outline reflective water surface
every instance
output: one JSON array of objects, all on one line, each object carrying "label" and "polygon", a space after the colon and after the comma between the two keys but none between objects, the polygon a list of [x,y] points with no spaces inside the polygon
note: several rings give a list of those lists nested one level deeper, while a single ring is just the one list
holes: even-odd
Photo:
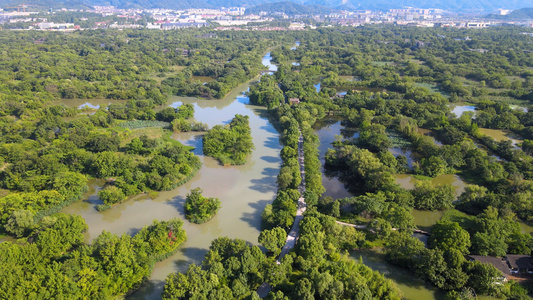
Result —
[{"label": "reflective water surface", "polygon": [[449,106],[452,113],[453,113],[458,117],[460,117],[463,113],[468,112],[474,112],[475,115],[475,109],[476,107],[472,105],[468,105],[450,104]]},{"label": "reflective water surface", "polygon": [[[176,254],[169,258],[156,264],[149,281],[128,298],[135,299],[159,299],[167,275],[172,272],[185,271],[190,263],[200,263],[212,240],[224,236],[242,239],[256,245],[260,228],[261,214],[265,206],[273,201],[277,188],[276,180],[281,162],[279,155],[281,148],[278,134],[269,119],[266,109],[248,104],[248,99],[243,93],[249,89],[250,82],[238,87],[223,100],[206,100],[184,97],[172,97],[170,106],[176,107],[184,103],[194,104],[195,111],[194,118],[198,121],[206,123],[211,127],[218,124],[227,124],[237,114],[248,115],[255,149],[245,165],[225,167],[212,158],[202,155],[202,133],[176,133],[172,137],[186,145],[195,147],[194,153],[200,156],[203,165],[196,175],[187,183],[173,190],[161,192],[155,199],[150,199],[145,195],[125,202],[103,212],[97,212],[94,206],[102,202],[97,198],[97,191],[103,186],[103,182],[91,181],[91,190],[87,193],[85,200],[77,202],[63,209],[65,213],[80,214],[90,227],[86,238],[89,243],[104,230],[117,234],[134,234],[144,226],[151,224],[153,220],[166,220],[178,217],[184,220],[184,228],[187,233],[188,239]],[[221,209],[214,218],[203,224],[192,224],[185,220],[183,206],[187,192],[196,187],[202,188],[206,197],[218,197],[222,203]]]}]

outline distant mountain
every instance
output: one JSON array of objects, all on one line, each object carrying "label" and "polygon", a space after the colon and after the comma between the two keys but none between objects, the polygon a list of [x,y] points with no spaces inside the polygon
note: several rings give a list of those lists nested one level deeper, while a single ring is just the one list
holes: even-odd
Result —
[{"label": "distant mountain", "polygon": [[492,14],[487,16],[487,18],[497,19],[514,20],[518,20],[533,19],[533,8],[523,8],[521,9],[512,11],[512,12],[507,15],[500,15]]},{"label": "distant mountain", "polygon": [[[413,7],[420,8],[435,8],[458,12],[485,12],[487,13],[495,11],[499,8],[508,9],[518,9],[531,6],[531,0],[501,0],[497,1],[491,0],[288,0],[296,4],[309,6],[316,5],[325,6],[331,8],[358,9],[385,10],[393,8]],[[280,1],[278,0],[54,0],[0,0],[0,7],[13,6],[21,4],[36,4],[42,7],[73,7],[103,5],[112,5],[118,8],[166,8],[175,9],[198,8],[210,8],[240,6],[250,7]]]},{"label": "distant mountain", "polygon": [[335,11],[334,9],[319,5],[302,5],[287,1],[279,2],[269,3],[258,5],[245,10],[247,14],[257,14],[260,12],[281,12],[290,15],[318,14],[326,14]]}]

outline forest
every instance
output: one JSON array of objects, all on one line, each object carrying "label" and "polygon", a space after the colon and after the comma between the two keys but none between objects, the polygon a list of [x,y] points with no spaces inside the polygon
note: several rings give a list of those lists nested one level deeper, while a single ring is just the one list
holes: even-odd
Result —
[{"label": "forest", "polygon": [[[215,39],[201,37],[208,29],[173,32],[122,31],[44,32],[0,32],[0,146],[0,234],[13,238],[0,244],[0,297],[49,298],[108,298],[130,294],[149,277],[154,263],[171,256],[186,239],[181,220],[157,221],[137,232],[115,235],[105,231],[88,245],[82,235],[88,230],[84,219],[76,215],[57,214],[62,208],[82,199],[89,179],[105,179],[95,210],[106,211],[133,197],[174,189],[194,177],[202,162],[188,147],[170,137],[174,132],[201,131],[204,154],[217,158],[222,165],[244,164],[253,147],[248,116],[237,115],[225,125],[208,126],[194,121],[194,105],[184,103],[176,108],[164,105],[172,95],[191,96],[217,101],[264,69],[259,58],[269,50],[279,69],[271,75],[264,75],[247,92],[251,104],[265,106],[279,133],[281,148],[276,198],[263,209],[259,246],[221,236],[213,241],[202,263],[191,265],[186,272],[169,274],[162,296],[166,299],[211,298],[257,299],[265,284],[271,288],[268,299],[362,298],[402,299],[402,293],[394,282],[366,266],[364,260],[353,259],[348,251],[367,249],[379,251],[392,263],[440,290],[447,299],[469,299],[477,294],[513,299],[526,299],[533,289],[529,281],[494,282],[502,273],[492,265],[470,260],[468,254],[501,258],[512,254],[531,255],[533,239],[523,228],[533,221],[533,112],[528,111],[533,100],[533,54],[528,50],[532,42],[531,29],[511,27],[476,30],[372,26],[360,28],[337,27],[297,32],[253,32],[221,31]],[[339,136],[322,158],[315,126],[327,118],[338,118],[345,130],[356,134]],[[304,195],[307,207],[296,248],[276,264],[277,256],[294,221],[299,197]],[[335,198],[324,195],[323,174],[342,181],[351,197]],[[302,133],[304,140],[306,194],[297,191],[302,181],[298,159],[298,139]],[[76,99],[106,99],[109,105],[98,108],[68,106]],[[430,225],[420,226],[414,216],[420,212],[439,212],[439,218]],[[450,184],[433,184],[434,179],[450,174],[465,184],[463,191]],[[199,209],[199,221],[208,220],[220,205]],[[412,177],[413,187],[399,185],[398,175]],[[430,233],[426,243],[412,235],[415,229]],[[393,154],[393,148],[407,149],[412,154]],[[470,108],[468,112],[455,111],[456,107]]]},{"label": "forest", "polygon": [[[191,152],[192,148],[170,138],[174,132],[196,131],[207,132],[208,126],[193,120],[194,108],[193,104],[183,104],[176,108],[163,106],[173,94],[211,98],[222,97],[233,88],[256,75],[262,64],[255,59],[273,43],[259,38],[253,41],[244,34],[211,40],[199,37],[196,31],[165,33],[155,33],[143,31],[119,32],[89,31],[71,33],[13,32],[1,31],[1,56],[0,68],[0,238],[14,237],[2,243],[2,298],[20,297],[25,298],[110,298],[130,293],[140,287],[150,275],[154,263],[174,254],[185,238],[181,220],[159,221],[135,234],[118,236],[105,232],[85,245],[87,226],[81,216],[57,214],[64,208],[85,197],[89,181],[97,178],[106,181],[93,208],[102,212],[133,198],[155,198],[159,192],[173,189],[191,180],[201,166],[200,158]],[[79,107],[69,104],[80,99],[103,100],[110,104],[99,107]],[[234,130],[246,134],[244,118],[236,122]],[[193,76],[211,77],[211,81],[204,85]],[[232,152],[237,158],[244,159],[240,153],[241,149]]]},{"label": "forest", "polygon": [[[251,89],[250,96],[252,103],[269,107],[272,113],[283,125],[282,140],[285,146],[281,153],[284,161],[278,179],[280,191],[272,205],[268,205],[263,214],[263,228],[267,230],[289,229],[295,216],[298,193],[295,189],[300,180],[296,160],[297,128],[302,128],[307,143],[315,146],[306,148],[306,182],[308,189],[305,196],[307,204],[321,213],[363,228],[361,237],[345,249],[381,248],[389,262],[409,269],[413,274],[443,290],[449,299],[466,299],[476,294],[518,299],[531,292],[531,284],[512,281],[499,284],[492,283],[501,273],[492,265],[469,260],[467,255],[483,255],[503,257],[509,254],[530,254],[533,245],[531,235],[522,231],[520,224],[531,220],[527,193],[531,193],[531,157],[527,108],[533,96],[532,76],[533,56],[526,50],[531,39],[512,28],[476,31],[440,29],[365,28],[351,31],[343,29],[313,32],[297,37],[301,44],[295,49],[283,46],[271,52],[279,66],[277,72]],[[308,163],[307,153],[317,148],[317,136],[305,130],[327,115],[340,117],[345,128],[358,133],[355,138],[345,137],[333,143],[325,156],[325,172],[343,181],[353,197],[336,199],[322,196],[324,190],[308,172],[320,172],[320,164]],[[423,228],[431,233],[427,245],[410,235],[416,227],[413,215],[414,211],[444,211],[443,217],[431,226]],[[452,185],[433,185],[431,179],[446,174],[456,174],[468,184],[458,198]],[[396,174],[408,174],[417,180],[413,188],[404,188],[397,183]],[[476,111],[456,115],[451,112],[451,105],[471,105]],[[413,154],[409,159],[403,155],[393,155],[389,150],[395,147],[409,149]],[[520,138],[495,140],[490,134],[495,130]],[[288,103],[293,98],[299,99],[298,104]],[[278,251],[271,245],[269,251]]]}]

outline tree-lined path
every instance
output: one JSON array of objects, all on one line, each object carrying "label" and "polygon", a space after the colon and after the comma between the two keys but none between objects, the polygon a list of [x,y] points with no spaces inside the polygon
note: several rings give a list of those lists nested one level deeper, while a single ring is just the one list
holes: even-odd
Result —
[{"label": "tree-lined path", "polygon": [[[305,166],[304,159],[303,140],[303,136],[300,130],[300,135],[298,143],[298,159],[300,167],[301,182],[298,188],[301,196],[298,201],[298,206],[296,216],[294,222],[290,231],[287,237],[286,242],[277,260],[277,264],[280,264],[282,259],[295,245],[299,235],[299,222],[303,219],[303,215],[306,210],[306,205],[305,200],[303,196],[305,192]],[[264,282],[256,291],[260,298],[265,298],[273,287],[266,282]]]},{"label": "tree-lined path", "polygon": [[298,238],[299,232],[299,222],[303,219],[303,215],[306,209],[306,205],[305,200],[303,196],[305,192],[305,166],[304,159],[303,140],[303,136],[300,130],[300,135],[298,145],[298,158],[300,166],[301,182],[298,188],[301,196],[298,201],[298,206],[296,216],[292,227],[287,237],[286,242],[277,261],[278,265],[285,254],[286,255],[295,245]]}]

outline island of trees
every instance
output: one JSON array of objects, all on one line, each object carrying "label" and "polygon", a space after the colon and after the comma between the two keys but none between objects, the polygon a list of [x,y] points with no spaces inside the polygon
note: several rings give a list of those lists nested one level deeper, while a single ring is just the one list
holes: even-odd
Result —
[{"label": "island of trees", "polygon": [[203,190],[200,188],[195,188],[187,195],[185,203],[185,208],[186,218],[191,222],[199,224],[203,223],[209,220],[216,214],[219,209],[221,205],[221,201],[217,198],[209,197],[204,197],[202,194]]},{"label": "island of trees", "polygon": [[205,133],[203,140],[203,151],[205,155],[211,156],[219,160],[224,165],[240,165],[245,164],[248,156],[253,151],[254,147],[251,134],[251,130],[249,124],[249,117],[237,114],[227,126],[217,125]]}]

